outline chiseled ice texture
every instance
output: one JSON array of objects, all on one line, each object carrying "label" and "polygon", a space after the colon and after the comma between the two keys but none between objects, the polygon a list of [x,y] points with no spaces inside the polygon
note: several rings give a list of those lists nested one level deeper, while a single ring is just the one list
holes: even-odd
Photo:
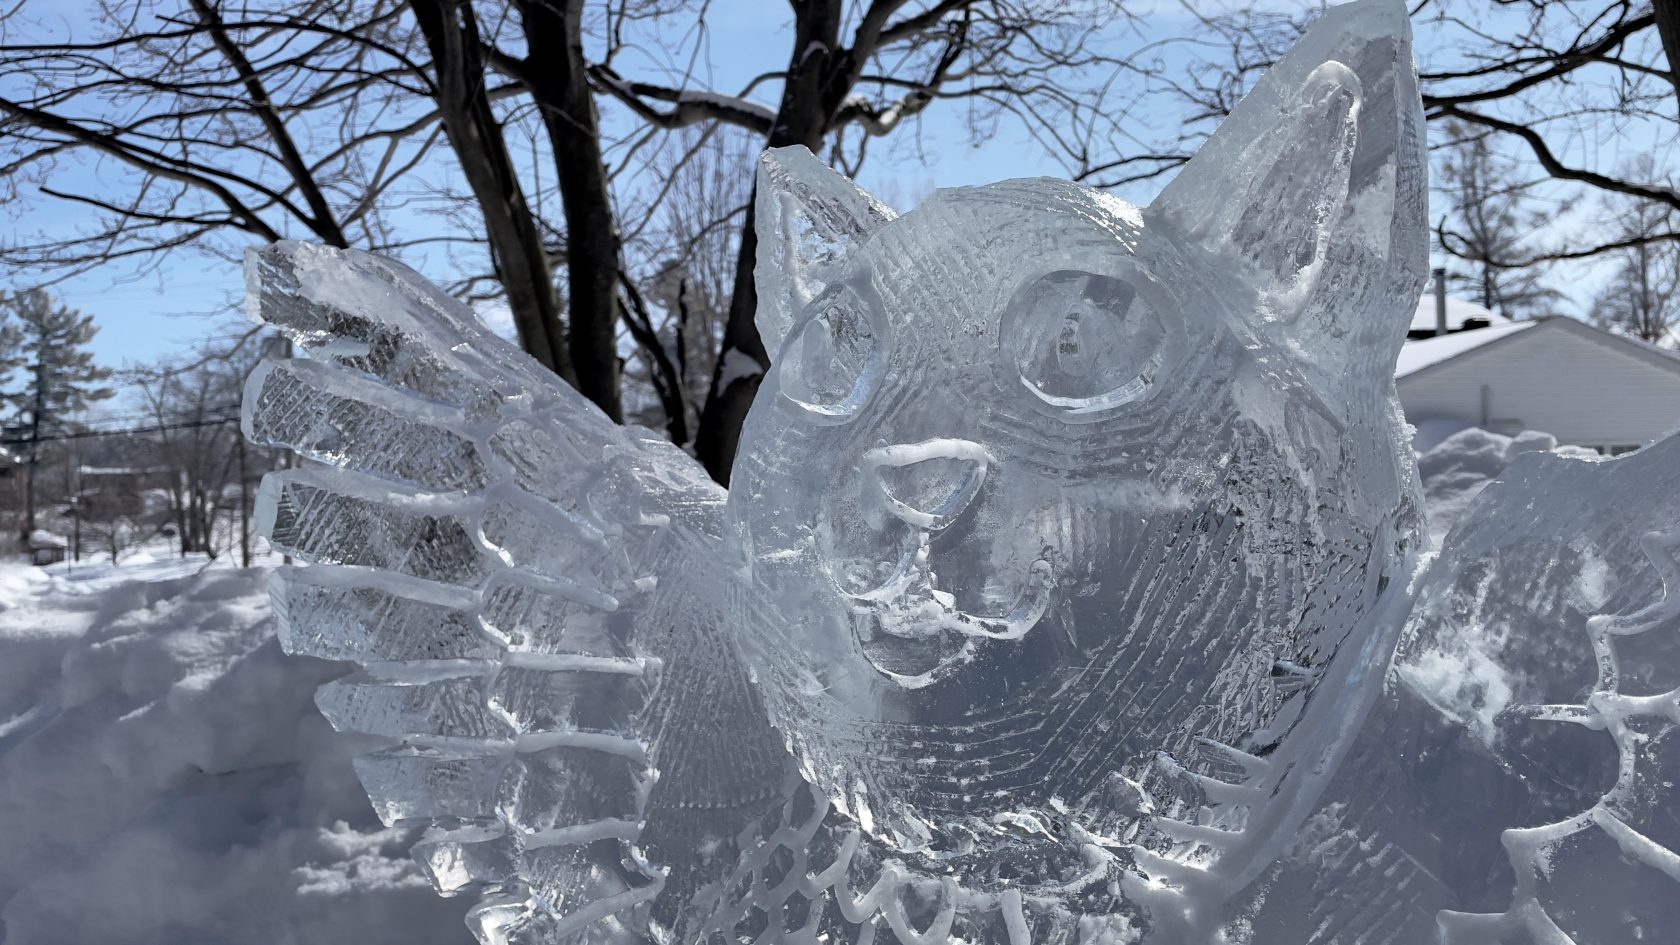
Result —
[{"label": "chiseled ice texture", "polygon": [[745,428],[727,510],[766,610],[741,621],[771,721],[788,741],[802,776],[864,833],[852,871],[889,873],[893,861],[923,880],[915,925],[952,921],[961,939],[1152,935],[1155,941],[1205,941],[1224,919],[1223,905],[1282,852],[1361,716],[1403,620],[1421,534],[1414,472],[1392,393],[1392,366],[1422,282],[1426,248],[1421,120],[1403,6],[1377,2],[1333,8],[1263,80],[1153,205],[1141,209],[1074,184],[1040,179],[940,191],[896,219],[804,152],[771,153],[761,180],[759,257],[760,333],[777,340],[784,310],[795,311]]},{"label": "chiseled ice texture", "polygon": [[1329,10],[1148,208],[1048,178],[942,191],[900,216],[798,148],[766,153],[757,188],[759,327],[775,360],[747,419],[727,496],[683,453],[649,432],[617,425],[410,270],[366,254],[285,242],[249,255],[251,312],[295,340],[304,357],[265,364],[248,382],[245,419],[251,438],[291,446],[313,461],[264,482],[259,519],[275,546],[311,564],[279,573],[273,589],[288,648],[362,666],[319,694],[335,726],[391,739],[358,766],[381,817],[432,825],[415,854],[443,893],[479,895],[470,923],[481,941],[499,943],[1198,943],[1237,939],[1269,913],[1255,883],[1298,838],[1372,705],[1407,611],[1423,539],[1415,474],[1390,377],[1426,268],[1425,167],[1406,11],[1397,0],[1370,0]]},{"label": "chiseled ice texture", "polygon": [[1674,941],[1680,918],[1680,584],[1680,438],[1671,436],[1628,456],[1602,462],[1541,452],[1521,454],[1467,509],[1424,578],[1383,695],[1313,817],[1268,878],[1266,898],[1252,913],[1253,942],[1357,945],[1604,945]]}]

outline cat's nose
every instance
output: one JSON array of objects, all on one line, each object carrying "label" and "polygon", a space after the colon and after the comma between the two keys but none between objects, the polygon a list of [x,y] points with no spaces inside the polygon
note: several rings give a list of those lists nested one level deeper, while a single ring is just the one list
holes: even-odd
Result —
[{"label": "cat's nose", "polygon": [[993,462],[991,454],[980,444],[965,439],[937,438],[913,443],[878,446],[864,452],[860,466],[866,480],[889,511],[904,522],[926,530],[941,530],[956,520],[978,494]]}]

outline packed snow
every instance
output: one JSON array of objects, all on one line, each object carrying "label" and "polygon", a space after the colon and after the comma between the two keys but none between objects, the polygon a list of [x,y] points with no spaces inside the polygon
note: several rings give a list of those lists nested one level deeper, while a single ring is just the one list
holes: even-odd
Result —
[{"label": "packed snow", "polygon": [[243,570],[155,550],[134,552],[117,565],[84,561],[43,568],[0,562],[0,941],[8,945],[97,945],[259,942],[301,945],[468,942],[462,919],[466,903],[437,897],[407,853],[416,836],[378,824],[349,761],[366,742],[334,733],[311,703],[315,687],[345,672],[341,664],[285,655],[275,639],[262,568]]},{"label": "packed snow", "polygon": [[1423,485],[1430,531],[1434,547],[1440,547],[1446,535],[1457,522],[1473,499],[1518,456],[1526,452],[1548,451],[1589,460],[1600,459],[1596,452],[1588,448],[1558,444],[1551,434],[1530,430],[1511,437],[1471,427],[1455,432],[1418,456],[1418,469]]}]

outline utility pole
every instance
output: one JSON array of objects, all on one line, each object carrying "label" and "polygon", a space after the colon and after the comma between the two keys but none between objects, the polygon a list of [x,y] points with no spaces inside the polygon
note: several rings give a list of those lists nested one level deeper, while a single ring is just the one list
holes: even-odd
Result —
[{"label": "utility pole", "polygon": [[27,548],[35,529],[35,495],[41,425],[41,417],[44,407],[47,367],[45,359],[38,354],[34,372],[36,380],[30,430],[30,447],[26,477],[25,517],[22,529],[23,540]]},{"label": "utility pole", "polygon": [[84,511],[82,500],[83,486],[79,450],[74,441],[70,441],[67,474],[73,530],[71,545],[71,559],[73,563],[80,561],[82,522]]}]

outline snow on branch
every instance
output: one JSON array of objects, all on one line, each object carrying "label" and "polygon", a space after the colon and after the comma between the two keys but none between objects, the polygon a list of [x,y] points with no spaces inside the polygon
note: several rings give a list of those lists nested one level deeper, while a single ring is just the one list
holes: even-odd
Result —
[{"label": "snow on branch", "polygon": [[[670,88],[643,82],[625,80],[607,66],[592,66],[589,75],[598,89],[611,95],[646,121],[664,128],[678,128],[713,119],[767,135],[775,121],[774,109],[744,98],[715,92]],[[662,111],[649,101],[669,103],[675,107]]]}]

